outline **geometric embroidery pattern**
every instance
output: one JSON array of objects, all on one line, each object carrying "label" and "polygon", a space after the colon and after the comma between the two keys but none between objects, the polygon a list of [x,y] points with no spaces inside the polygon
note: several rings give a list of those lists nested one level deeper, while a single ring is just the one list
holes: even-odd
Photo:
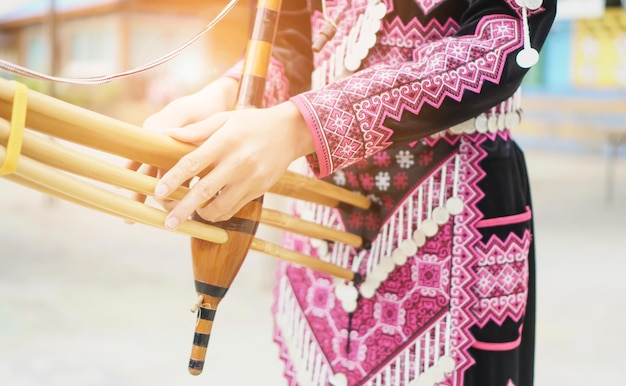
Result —
[{"label": "geometric embroidery pattern", "polygon": [[415,0],[416,4],[418,5],[425,15],[427,14],[433,9],[441,3],[445,1],[446,0]]},{"label": "geometric embroidery pattern", "polygon": [[[304,339],[304,351],[291,352],[288,348],[293,344],[278,325],[276,340],[281,345],[281,355],[287,364],[287,370],[295,363],[313,363],[312,355],[319,359],[321,367],[330,366],[330,373],[341,373],[347,376],[350,385],[375,385],[374,378],[390,373],[396,374],[397,358],[403,350],[408,350],[419,341],[427,342],[435,327],[445,316],[449,314],[451,347],[449,355],[455,360],[455,372],[440,385],[461,385],[465,370],[474,363],[468,351],[474,342],[469,329],[476,323],[469,310],[478,301],[473,291],[477,280],[473,268],[473,251],[481,236],[474,229],[481,216],[475,205],[483,196],[477,185],[484,174],[477,166],[485,154],[477,143],[462,142],[458,155],[461,159],[459,192],[466,205],[463,213],[439,228],[438,232],[404,265],[395,267],[372,299],[360,298],[356,309],[350,317],[336,298],[334,281],[327,275],[289,264],[281,265],[280,269],[284,278],[281,294],[289,293],[295,308],[280,306],[279,295],[274,306],[280,318],[289,318],[298,313],[297,322],[289,323],[298,332],[296,340]],[[317,251],[311,247],[307,237],[286,233],[283,243],[287,248],[317,257]],[[430,344],[429,366],[443,353],[434,347],[435,338]],[[336,229],[345,229],[345,224],[333,214],[337,209],[329,214]],[[349,247],[346,258],[349,266],[357,251]],[[287,371],[288,385],[298,385],[295,375]],[[396,230],[401,227],[402,218],[393,214]],[[330,255],[337,248],[341,248],[340,244],[328,245]],[[370,253],[364,255],[361,267],[367,266]]]},{"label": "geometric embroidery pattern", "polygon": [[440,40],[445,37],[452,36],[458,31],[459,27],[458,23],[454,19],[449,19],[443,26],[438,20],[433,19],[424,26],[418,19],[411,19],[406,25],[398,17],[389,22],[384,21],[384,26],[378,35],[378,44],[371,49],[368,56],[364,60],[364,67],[369,67],[374,64],[379,64],[384,63],[385,65],[394,66],[411,59],[415,48]]},{"label": "geometric embroidery pattern", "polygon": [[485,16],[477,25],[475,35],[450,37],[418,47],[413,53],[413,61],[401,63],[396,66],[378,66],[363,70],[341,81],[328,85],[322,90],[313,90],[295,97],[298,103],[310,117],[306,120],[311,123],[316,138],[319,158],[309,160],[318,163],[320,175],[326,175],[378,152],[391,145],[390,139],[392,131],[382,124],[387,117],[398,121],[405,110],[418,115],[424,102],[438,108],[446,97],[460,101],[464,91],[479,92],[484,81],[497,83],[501,76],[507,54],[520,47],[523,43],[519,20],[507,15]]},{"label": "geometric embroidery pattern", "polygon": [[480,257],[478,263],[473,268],[477,277],[476,285],[472,288],[479,301],[471,308],[477,320],[477,325],[483,327],[488,321],[493,321],[501,326],[507,317],[517,322],[523,317],[526,304],[528,289],[527,285],[529,276],[528,265],[528,256],[531,243],[531,237],[530,230],[526,230],[521,239],[512,232],[506,240],[501,240],[494,235],[487,243],[480,243],[477,247],[477,253]]},{"label": "geometric embroidery pattern", "polygon": [[[417,342],[428,342],[436,327],[447,314],[450,321],[450,338],[452,342],[449,354],[455,360],[455,371],[439,385],[462,385],[465,370],[474,363],[469,350],[475,342],[469,330],[476,322],[470,311],[479,298],[472,290],[478,285],[474,270],[476,245],[480,243],[480,235],[474,227],[482,216],[475,205],[484,195],[477,186],[485,173],[477,166],[485,155],[479,144],[482,139],[468,136],[461,141],[458,155],[461,161],[459,193],[466,205],[463,212],[441,227],[435,236],[429,239],[404,266],[396,266],[371,299],[360,298],[357,309],[350,317],[343,308],[335,295],[335,282],[327,275],[293,265],[281,264],[283,283],[274,308],[279,318],[297,316],[285,327],[277,326],[276,342],[280,344],[282,357],[286,363],[286,375],[290,385],[300,384],[294,365],[303,366],[309,362],[314,369],[328,367],[330,371],[319,374],[343,373],[349,380],[349,385],[375,385],[378,377],[414,370],[402,367],[397,360],[404,350],[418,356],[414,348]],[[315,257],[319,257],[307,238],[299,235],[287,234],[282,242],[286,247]],[[432,338],[428,352],[432,353],[421,366],[429,368],[442,353],[443,348],[434,345],[437,340]],[[340,218],[330,213],[335,229],[346,229]],[[282,328],[297,330],[297,345]],[[294,306],[286,307],[280,297],[288,293]],[[346,257],[349,267],[354,258],[356,251],[350,248]],[[362,267],[368,264],[369,253],[364,256]],[[401,228],[397,214],[395,229]],[[328,245],[329,253],[339,245]],[[304,347],[294,352],[288,347]],[[402,378],[401,384],[406,384],[406,379]]]}]

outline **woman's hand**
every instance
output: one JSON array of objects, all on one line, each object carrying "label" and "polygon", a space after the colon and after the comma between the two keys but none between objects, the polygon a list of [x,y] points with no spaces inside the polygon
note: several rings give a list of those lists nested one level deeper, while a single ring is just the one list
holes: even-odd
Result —
[{"label": "woman's hand", "polygon": [[[215,80],[198,92],[182,97],[171,102],[161,110],[147,118],[143,125],[145,129],[166,134],[173,128],[179,128],[205,119],[217,113],[234,109],[238,90],[238,80],[226,77]],[[152,177],[159,177],[165,172],[152,166],[135,161],[130,161],[126,166],[127,168]],[[139,202],[145,202],[146,196],[139,193],[133,193],[130,198]],[[157,200],[164,208],[170,210],[173,206],[173,202],[162,200]]]},{"label": "woman's hand", "polygon": [[258,109],[252,108],[220,113],[211,116],[206,119],[178,128],[162,131],[178,140],[196,145],[199,147],[181,158],[178,163],[163,175],[155,190],[155,198],[161,200],[184,183],[209,167],[210,171],[195,183],[188,194],[180,201],[167,208],[170,212],[166,219],[165,226],[171,229],[175,228],[195,211],[207,221],[221,221],[228,220],[247,203],[265,193],[285,172],[292,161],[314,151],[313,140],[304,119],[295,105],[291,102],[286,102],[270,108]]}]

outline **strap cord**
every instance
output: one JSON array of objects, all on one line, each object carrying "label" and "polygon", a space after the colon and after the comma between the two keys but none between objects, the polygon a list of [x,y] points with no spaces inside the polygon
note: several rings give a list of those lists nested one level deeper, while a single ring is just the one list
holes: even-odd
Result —
[{"label": "strap cord", "polygon": [[182,51],[195,42],[218,23],[222,19],[223,19],[238,2],[238,0],[231,0],[210,23],[201,31],[182,45],[173,51],[157,59],[136,68],[115,74],[90,77],[80,78],[70,78],[58,77],[37,72],[1,59],[0,60],[0,70],[17,75],[35,79],[63,83],[85,85],[89,85],[106,83],[116,79],[125,77],[149,70],[167,62],[179,55]]},{"label": "strap cord", "polygon": [[23,131],[25,126],[27,106],[27,87],[23,84],[15,82],[16,86],[13,100],[9,136],[7,141],[5,158],[0,168],[0,176],[7,175],[13,173],[17,168],[18,159],[21,152],[23,137]]}]

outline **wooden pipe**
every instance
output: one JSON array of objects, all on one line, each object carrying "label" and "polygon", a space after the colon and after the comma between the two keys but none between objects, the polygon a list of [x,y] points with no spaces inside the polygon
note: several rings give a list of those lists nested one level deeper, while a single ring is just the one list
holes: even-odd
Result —
[{"label": "wooden pipe", "polygon": [[[22,154],[34,160],[64,171],[111,185],[131,190],[146,195],[153,195],[157,179],[102,160],[69,148],[51,140],[26,130],[23,134]],[[360,247],[362,243],[361,237],[350,233],[341,231],[274,210],[263,207],[260,220],[261,223],[275,228],[300,234],[310,237],[329,241],[338,242],[355,247]],[[6,146],[9,137],[10,127],[7,121],[0,119],[0,143]],[[172,193],[168,198],[174,200],[180,200],[188,193],[189,188],[182,186]]]},{"label": "wooden pipe", "polygon": [[[3,176],[3,178],[26,187],[80,206],[114,216],[161,228],[158,223],[151,224],[150,217],[133,211],[128,211],[126,207],[117,208],[109,206],[107,202],[99,202],[92,197],[83,195],[85,187],[78,190],[74,188],[75,184],[87,185],[87,183],[69,176],[58,178],[60,172],[25,156],[21,156],[18,170],[13,174]],[[316,270],[347,281],[360,282],[362,278],[357,274],[328,262],[286,249],[277,245],[254,237],[249,249],[301,266]],[[197,224],[191,227],[191,231],[183,230],[179,232],[188,236],[211,237],[210,241],[217,242],[226,241],[218,231],[218,239],[205,233],[206,229],[204,224]],[[0,145],[0,159],[6,154],[5,148]],[[124,201],[128,200],[122,196],[114,198]],[[87,189],[100,189],[96,187],[87,187]],[[194,220],[189,222],[194,225]]]},{"label": "wooden pipe", "polygon": [[[184,155],[195,149],[193,145],[177,141],[166,135],[149,131],[71,104],[32,90],[28,90],[28,107],[26,119],[26,126],[41,133],[128,159],[155,166],[162,169],[169,169]],[[308,180],[291,171],[287,171],[274,186],[270,188],[269,192],[330,206],[336,206],[340,201],[366,210],[370,204],[369,199],[363,196],[338,187],[324,181],[312,179]],[[11,115],[13,96],[15,92],[15,82],[0,78],[0,117],[9,120]]]},{"label": "wooden pipe", "polygon": [[[145,205],[114,193],[105,189],[94,186],[77,178],[65,174],[51,167],[30,159],[28,157],[20,156],[15,175],[53,191],[59,192],[70,197],[78,203],[86,203],[89,208],[99,208],[117,216],[162,229],[167,229],[163,226],[167,212]],[[188,220],[183,222],[176,232],[185,234],[202,239],[208,242],[222,244],[228,240],[227,234],[224,230],[214,226],[195,221]],[[0,159],[4,158],[6,154],[5,146],[0,146]]]}]

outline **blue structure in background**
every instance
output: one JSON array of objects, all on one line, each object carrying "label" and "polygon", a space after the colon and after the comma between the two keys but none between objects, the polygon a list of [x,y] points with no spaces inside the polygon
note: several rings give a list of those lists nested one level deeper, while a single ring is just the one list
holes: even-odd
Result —
[{"label": "blue structure in background", "polygon": [[547,40],[542,51],[543,62],[541,68],[543,69],[542,80],[543,86],[549,90],[559,90],[563,91],[571,88],[573,78],[571,72],[572,48],[573,47],[572,40],[573,33],[572,28],[572,22],[568,20],[560,20],[555,23]]}]

